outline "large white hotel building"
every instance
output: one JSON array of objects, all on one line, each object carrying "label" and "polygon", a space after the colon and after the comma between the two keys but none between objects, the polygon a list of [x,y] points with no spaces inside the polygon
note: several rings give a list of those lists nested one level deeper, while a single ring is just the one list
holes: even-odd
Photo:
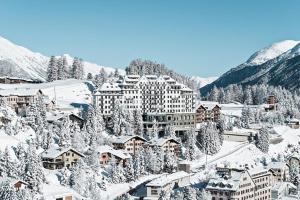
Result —
[{"label": "large white hotel building", "polygon": [[144,114],[144,123],[149,123],[149,127],[146,124],[144,128],[149,128],[154,118],[160,124],[162,128],[169,123],[183,127],[184,126],[194,126],[195,122],[195,93],[191,89],[184,85],[177,82],[169,76],[165,76],[147,75],[143,76],[135,75],[128,75],[121,78],[117,81],[113,83],[104,83],[100,89],[94,94],[94,103],[104,115],[108,116],[112,114],[113,107],[117,101],[126,108],[130,110],[138,109]]}]

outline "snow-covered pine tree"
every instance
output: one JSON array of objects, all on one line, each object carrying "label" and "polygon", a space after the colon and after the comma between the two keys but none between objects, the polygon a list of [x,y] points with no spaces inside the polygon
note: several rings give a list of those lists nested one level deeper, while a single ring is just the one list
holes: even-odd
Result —
[{"label": "snow-covered pine tree", "polygon": [[78,79],[82,80],[82,78],[83,80],[85,76],[84,67],[84,63],[83,59],[80,58],[79,61],[78,72],[79,70],[79,75]]},{"label": "snow-covered pine tree", "polygon": [[85,139],[82,135],[79,125],[75,122],[74,122],[72,123],[71,124],[71,141],[72,147],[73,147],[78,150],[81,151],[83,151],[86,146]]},{"label": "snow-covered pine tree", "polygon": [[182,192],[183,192],[183,200],[196,200],[196,190],[190,186],[186,186],[186,188],[185,186]]},{"label": "snow-covered pine tree", "polygon": [[294,163],[293,162],[290,166],[289,171],[290,179],[290,183],[291,181],[294,185],[298,186],[299,182],[298,183],[299,175],[299,167]]},{"label": "snow-covered pine tree", "polygon": [[81,75],[80,74],[80,62],[78,58],[79,57],[75,57],[73,61],[73,62],[71,70],[71,78],[78,79],[80,79]]},{"label": "snow-covered pine tree", "polygon": [[244,105],[243,109],[242,107],[241,120],[241,124],[242,128],[246,128],[248,129],[250,124],[249,120],[250,116],[250,108],[246,105]]},{"label": "snow-covered pine tree", "polygon": [[135,174],[134,163],[133,158],[130,158],[128,161],[127,166],[126,164],[125,172],[126,182],[131,182],[135,180]]},{"label": "snow-covered pine tree", "polygon": [[187,160],[191,161],[196,159],[196,143],[195,145],[196,139],[195,131],[194,129],[190,129],[188,132],[188,137],[186,143],[186,149],[185,156],[186,160]]},{"label": "snow-covered pine tree", "polygon": [[269,132],[267,128],[266,127],[262,127],[259,131],[257,138],[256,145],[256,147],[262,151],[263,153],[267,153],[269,149]]},{"label": "snow-covered pine tree", "polygon": [[161,192],[160,192],[158,200],[171,200],[170,197],[170,192],[168,192],[165,190],[161,190]]},{"label": "snow-covered pine tree", "polygon": [[176,156],[170,155],[172,154],[168,151],[169,152],[165,153],[164,158],[164,171],[168,173],[172,173],[176,171],[177,167],[177,160]]},{"label": "snow-covered pine tree", "polygon": [[215,124],[211,122],[209,122],[203,126],[200,130],[200,132],[197,136],[197,143],[196,143],[199,147],[200,150],[204,153],[208,155],[213,155],[217,153],[220,150],[221,146],[221,142],[219,132],[217,129]]},{"label": "snow-covered pine tree", "polygon": [[57,64],[57,58],[56,60],[55,56],[51,56],[48,66],[47,71],[47,81],[50,82],[57,80],[58,73]]},{"label": "snow-covered pine tree", "polygon": [[93,76],[92,73],[89,72],[87,75],[87,80],[93,80]]},{"label": "snow-covered pine tree", "polygon": [[133,111],[133,124],[134,134],[136,135],[143,136],[143,120],[142,115],[140,110],[136,109],[134,110]]},{"label": "snow-covered pine tree", "polygon": [[30,143],[27,150],[25,164],[25,170],[22,175],[23,179],[29,184],[29,188],[30,188],[34,191],[39,192],[41,188],[40,188],[42,184],[45,180],[45,177],[43,169],[41,160],[39,156],[37,154],[35,149],[31,143]]},{"label": "snow-covered pine tree", "polygon": [[80,194],[84,196],[85,196],[86,190],[85,190],[87,182],[87,176],[85,171],[87,167],[83,160],[84,159],[79,159],[76,164],[76,165],[71,168],[71,173],[69,179],[69,184],[71,187],[72,188]]},{"label": "snow-covered pine tree", "polygon": [[2,157],[0,161],[0,165],[2,165],[2,173],[1,171],[2,176],[7,175],[5,176],[16,178],[18,175],[17,168],[18,170],[16,162],[13,161],[10,154],[9,149],[10,148],[6,147]]}]

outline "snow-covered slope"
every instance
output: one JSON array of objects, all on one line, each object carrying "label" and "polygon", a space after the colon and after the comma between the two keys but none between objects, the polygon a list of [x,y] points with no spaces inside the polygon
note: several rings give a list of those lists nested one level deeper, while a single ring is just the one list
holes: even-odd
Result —
[{"label": "snow-covered slope", "polygon": [[298,44],[300,43],[300,41],[289,40],[285,40],[271,45],[258,51],[251,56],[247,61],[246,63],[250,65],[259,65],[264,63],[286,52],[294,47]]},{"label": "snow-covered slope", "polygon": [[200,87],[200,88],[205,86],[206,85],[211,83],[217,79],[219,78],[217,77],[206,77],[192,76],[191,79],[192,80],[196,81],[197,83]]},{"label": "snow-covered slope", "polygon": [[219,78],[213,82],[201,88],[201,93],[205,95],[208,92],[215,86],[220,87],[225,87],[231,84],[250,85],[259,84],[263,84],[261,83],[277,86],[281,86],[291,90],[293,90],[300,87],[300,67],[300,41],[286,40],[262,49],[255,53],[244,63],[236,67],[231,69]]},{"label": "snow-covered slope", "polygon": [[[0,36],[0,76],[7,76],[5,75],[11,76],[25,78],[45,80],[46,76],[46,72],[49,59],[50,58],[41,54],[33,52],[21,46],[15,44]],[[102,67],[109,73],[115,70],[113,69],[115,68],[105,67],[96,64],[84,61],[84,65],[85,63],[84,69],[86,74],[90,72],[90,73],[95,74],[99,72]],[[73,57],[67,54],[65,54],[68,60],[68,64],[71,65],[73,61]],[[123,69],[118,71],[121,73],[125,73]]]}]

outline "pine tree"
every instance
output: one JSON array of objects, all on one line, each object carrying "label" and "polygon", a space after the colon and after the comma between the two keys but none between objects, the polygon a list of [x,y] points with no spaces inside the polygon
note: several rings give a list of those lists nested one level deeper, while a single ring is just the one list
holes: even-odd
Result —
[{"label": "pine tree", "polygon": [[256,145],[256,147],[262,151],[263,153],[267,153],[269,149],[269,132],[267,128],[265,127],[264,127],[260,129],[258,135]]},{"label": "pine tree", "polygon": [[57,60],[56,60],[55,56],[51,56],[48,66],[47,71],[47,81],[50,82],[57,80],[58,74],[57,64]]},{"label": "pine tree", "polygon": [[174,155],[170,155],[172,154],[168,151],[164,156],[164,171],[170,173],[174,173],[172,172],[176,171],[177,165],[177,160],[175,156]]},{"label": "pine tree", "polygon": [[164,190],[160,190],[162,191],[160,192],[158,200],[170,200],[170,193]]},{"label": "pine tree", "polygon": [[93,76],[92,73],[88,73],[87,76],[87,80],[93,80]]},{"label": "pine tree", "polygon": [[131,182],[135,180],[135,176],[134,173],[135,175],[134,167],[134,163],[133,158],[130,158],[128,161],[127,166],[126,164],[125,172],[126,182]]},{"label": "pine tree", "polygon": [[16,163],[12,160],[8,147],[6,147],[1,160],[0,165],[2,165],[2,173],[0,174],[10,177],[17,177],[18,173],[17,172],[17,167]]},{"label": "pine tree", "polygon": [[83,160],[84,159],[79,159],[76,164],[76,165],[71,168],[71,173],[69,179],[69,185],[76,191],[80,194],[85,196],[86,190],[85,190],[87,182],[87,176],[85,172],[85,171],[87,167]]},{"label": "pine tree", "polygon": [[294,163],[293,162],[290,166],[289,170],[290,180],[294,185],[298,186],[299,182],[298,181],[299,171],[299,167]]},{"label": "pine tree", "polygon": [[186,143],[186,150],[185,154],[186,160],[187,160],[191,161],[196,159],[196,149],[195,142],[196,140],[195,131],[194,129],[190,129],[188,133],[189,136]]},{"label": "pine tree", "polygon": [[29,188],[30,188],[35,191],[40,191],[40,187],[45,180],[45,176],[43,172],[43,169],[41,160],[38,156],[35,149],[31,143],[30,143],[28,148],[27,151],[25,165],[25,170],[22,175],[23,179],[29,184]]},{"label": "pine tree", "polygon": [[196,200],[196,190],[190,186],[186,186],[185,188],[184,186],[183,193],[183,200]]},{"label": "pine tree", "polygon": [[197,145],[199,145],[199,149],[204,153],[208,155],[213,155],[217,153],[220,150],[222,141],[218,130],[217,129],[215,124],[210,122],[209,122],[200,129],[200,133],[197,136]]},{"label": "pine tree", "polygon": [[134,118],[133,122],[133,126],[134,134],[137,135],[143,136],[143,120],[141,112],[137,109],[133,110],[133,118]]}]

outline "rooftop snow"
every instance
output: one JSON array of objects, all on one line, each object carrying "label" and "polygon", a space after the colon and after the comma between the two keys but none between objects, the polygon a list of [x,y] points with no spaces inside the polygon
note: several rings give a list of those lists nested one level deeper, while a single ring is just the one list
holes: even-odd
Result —
[{"label": "rooftop snow", "polygon": [[152,181],[145,185],[148,187],[149,186],[156,186],[161,187],[166,185],[174,181],[187,177],[189,177],[189,175],[188,173],[183,171],[178,171],[180,172],[176,172],[171,174],[167,174],[160,177]]}]

